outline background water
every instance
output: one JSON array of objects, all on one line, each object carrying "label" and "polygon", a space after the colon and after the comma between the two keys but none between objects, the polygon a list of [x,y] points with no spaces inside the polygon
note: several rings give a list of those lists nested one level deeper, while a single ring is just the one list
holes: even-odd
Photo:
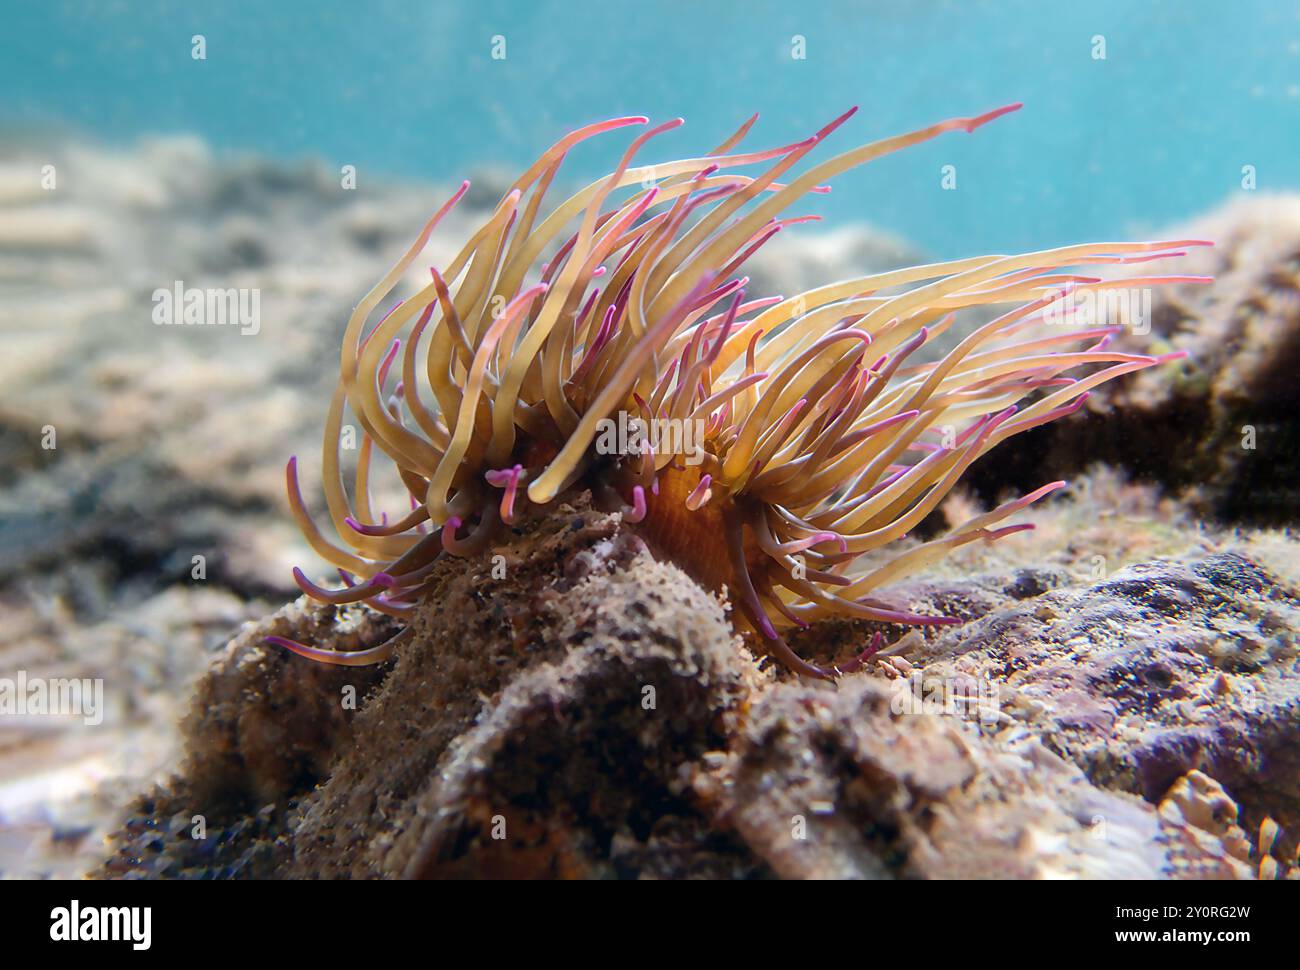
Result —
[{"label": "background water", "polygon": [[[625,113],[686,117],[688,125],[656,146],[668,158],[706,151],[754,110],[763,115],[751,143],[766,146],[806,134],[853,103],[863,109],[824,152],[1012,101],[1025,101],[1025,109],[972,137],[953,135],[837,180],[835,195],[805,205],[831,221],[872,220],[942,255],[1040,246],[1092,237],[1129,236],[1202,211],[1241,189],[1242,167],[1255,165],[1259,189],[1300,188],[1300,5],[1290,0],[1134,0],[955,2],[704,3],[700,2],[378,2],[6,2],[0,52],[1,120],[10,125],[69,125],[113,142],[148,133],[197,132],[217,148],[357,164],[360,177],[458,178],[487,162],[517,167],[576,124]],[[573,174],[599,174],[622,145],[615,137],[574,157]],[[956,165],[957,191],[941,190],[941,166]],[[192,35],[206,37],[207,60],[191,59]],[[505,37],[505,60],[492,59],[493,36]],[[806,59],[792,58],[793,36],[806,39]],[[1098,34],[1106,40],[1105,60],[1093,58]]]}]

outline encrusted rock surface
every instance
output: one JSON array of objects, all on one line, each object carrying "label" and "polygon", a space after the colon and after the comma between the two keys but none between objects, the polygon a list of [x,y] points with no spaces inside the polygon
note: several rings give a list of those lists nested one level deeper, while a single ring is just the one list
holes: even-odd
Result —
[{"label": "encrusted rock surface", "polygon": [[[643,873],[749,875],[762,868],[727,834],[713,831],[690,796],[688,773],[708,752],[724,746],[744,700],[764,678],[733,635],[719,603],[675,568],[655,562],[638,539],[620,529],[619,518],[568,506],[528,528],[525,537],[495,553],[504,559],[445,563],[433,607],[419,616],[416,639],[384,670],[322,667],[260,642],[276,631],[318,642],[333,640],[320,611],[294,606],[240,635],[200,688],[200,702],[187,724],[189,754],[183,775],[150,799],[106,874],[130,872],[315,877],[502,875],[605,876]],[[188,820],[202,814],[223,844],[215,853],[196,850]],[[367,628],[365,609],[353,609],[351,646],[382,640],[392,630]],[[158,832],[175,832],[153,856],[141,853],[134,827],[152,841]],[[346,686],[355,686],[356,715],[337,712]],[[217,696],[243,703],[212,704]]]},{"label": "encrusted rock surface", "polygon": [[[966,604],[984,615],[961,627],[903,637],[869,669],[833,684],[800,682],[753,658],[729,627],[725,604],[671,565],[658,563],[618,518],[592,511],[580,497],[525,527],[497,560],[451,561],[390,670],[325,669],[259,643],[270,631],[331,640],[329,619],[315,608],[292,607],[239,636],[204,683],[189,728],[187,769],[139,803],[101,875],[332,877],[903,877],[1250,878],[1262,864],[1247,835],[1270,817],[1282,825],[1267,873],[1290,874],[1296,827],[1295,751],[1299,732],[1296,586],[1261,563],[1295,558],[1295,542],[1283,537],[1211,551],[1184,562],[1154,560],[1088,583],[1049,568],[1014,578],[987,576],[947,584],[943,576],[895,592],[913,605]],[[353,650],[392,632],[354,608],[335,644]],[[862,644],[868,627],[827,628],[827,642]],[[356,713],[338,711],[346,684],[355,687]],[[196,814],[208,823],[207,839],[192,838]]]},{"label": "encrusted rock surface", "polygon": [[1199,769],[1223,784],[1235,797],[1249,826],[1257,827],[1269,815],[1283,825],[1282,851],[1294,856],[1300,829],[1300,745],[1296,744],[1300,717],[1300,602],[1295,591],[1239,552],[1224,552],[1188,562],[1155,561],[1128,567],[1093,585],[1058,589],[996,611],[909,654],[908,660],[923,665],[924,677],[950,681],[964,674],[997,687],[999,737],[1032,736],[1084,769],[1091,781],[1108,788],[1133,792],[1155,802],[1185,773]]}]

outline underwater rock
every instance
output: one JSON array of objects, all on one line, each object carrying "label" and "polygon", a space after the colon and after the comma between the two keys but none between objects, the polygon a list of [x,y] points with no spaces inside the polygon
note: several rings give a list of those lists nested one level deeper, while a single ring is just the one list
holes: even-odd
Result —
[{"label": "underwater rock", "polygon": [[218,814],[230,806],[264,805],[281,799],[327,776],[330,767],[352,741],[351,720],[361,700],[349,704],[354,695],[363,695],[382,679],[383,667],[350,669],[318,665],[305,672],[286,662],[283,652],[263,642],[267,635],[291,630],[298,635],[328,636],[332,642],[350,644],[353,649],[396,632],[390,619],[372,611],[326,607],[298,600],[240,634],[214,662],[210,673],[198,683],[194,702],[181,728],[189,743],[186,775],[195,780],[194,799]]},{"label": "underwater rock", "polygon": [[[656,563],[640,541],[620,530],[618,517],[566,505],[533,526],[519,542],[500,550],[504,574],[488,558],[467,570],[461,562],[447,562],[412,642],[379,678],[358,685],[356,717],[321,716],[339,701],[339,684],[377,676],[370,668],[328,668],[253,642],[274,631],[328,643],[329,625],[304,625],[312,609],[295,606],[242,635],[203,685],[190,729],[186,772],[149,802],[154,817],[207,813],[227,832],[269,802],[268,816],[287,819],[265,867],[246,867],[266,829],[247,827],[248,836],[196,864],[188,831],[167,848],[173,875],[209,875],[231,867],[247,874],[296,876],[621,875],[657,867],[667,875],[679,875],[679,863],[716,875],[749,875],[760,866],[726,837],[715,834],[692,805],[683,772],[724,742],[740,703],[761,676],[736,641],[719,603],[673,567]],[[327,775],[303,774],[297,790],[276,790],[288,776],[276,756],[287,720],[315,720],[313,752],[343,751]],[[128,831],[123,851],[104,869],[107,874],[135,872],[138,852]],[[212,707],[211,697],[246,698],[250,663],[258,686],[248,716],[235,704]],[[701,855],[664,862],[681,855],[682,833],[695,833]],[[292,678],[272,692],[264,666]],[[243,800],[228,798],[232,776]]]},{"label": "underwater rock", "polygon": [[1254,872],[1261,878],[1272,878],[1276,865],[1274,857],[1267,855],[1269,846],[1253,845],[1238,824],[1238,807],[1218,782],[1199,771],[1192,770],[1169,789],[1158,808],[1161,821],[1161,841],[1165,845],[1179,878],[1250,878]]},{"label": "underwater rock", "polygon": [[1300,597],[1295,586],[1249,559],[1243,549],[1185,562],[1156,561],[1127,567],[1095,584],[1057,589],[1019,604],[1009,605],[908,652],[907,659],[940,683],[963,675],[996,687],[997,736],[1030,733],[1051,749],[1079,766],[1095,784],[1157,801],[1183,774],[1198,769],[1227,786],[1243,809],[1245,824],[1256,827],[1271,815],[1284,829],[1277,847],[1286,858],[1294,855],[1300,830],[1300,778],[1296,752],[1300,750]]},{"label": "underwater rock", "polygon": [[850,676],[838,692],[780,683],[757,701],[728,771],[723,817],[785,878],[1158,878],[1171,875],[1172,863],[1160,840],[1161,821],[1150,806],[1133,797],[1092,786],[1078,768],[1050,752],[1038,739],[1026,735],[1002,743],[973,735],[958,719],[935,714],[901,713],[897,682]]},{"label": "underwater rock", "polygon": [[[1295,540],[1274,536],[1272,552],[1246,544],[1191,561],[1139,563],[1089,585],[1053,565],[956,582],[941,575],[896,593],[916,605],[963,602],[983,615],[964,626],[901,639],[869,668],[833,684],[803,682],[754,659],[732,632],[725,603],[652,555],[615,515],[596,512],[581,497],[515,529],[515,538],[492,558],[448,562],[397,659],[382,668],[324,667],[259,644],[271,632],[352,650],[386,639],[392,622],[359,606],[335,612],[301,602],[242,632],[206,677],[187,725],[188,755],[181,773],[139,802],[100,875],[327,877],[904,877],[1251,878],[1259,866],[1236,819],[1248,828],[1271,816],[1282,826],[1268,873],[1287,873],[1300,803],[1286,751],[1297,749],[1296,596],[1293,583],[1261,564],[1294,558]],[[826,634],[862,645],[868,632],[843,623]],[[186,821],[199,813],[208,819],[208,839],[195,840]],[[343,687],[355,687],[356,712],[340,710]],[[1166,739],[1196,737],[1196,747],[1179,748]]]},{"label": "underwater rock", "polygon": [[604,857],[612,840],[621,838],[645,853],[652,827],[666,817],[691,817],[691,805],[682,797],[679,773],[724,739],[752,673],[715,600],[672,567],[655,563],[639,540],[619,530],[618,517],[570,507],[543,520],[523,539],[499,551],[495,575],[491,558],[471,568],[448,562],[436,600],[455,608],[422,610],[410,650],[401,650],[392,672],[357,718],[357,744],[305,806],[287,874],[296,877],[359,876],[613,875],[615,866]]}]

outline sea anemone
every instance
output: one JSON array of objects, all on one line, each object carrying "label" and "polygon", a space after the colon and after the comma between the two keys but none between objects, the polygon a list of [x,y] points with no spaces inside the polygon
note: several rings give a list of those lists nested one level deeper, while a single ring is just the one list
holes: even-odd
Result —
[{"label": "sea anemone", "polygon": [[[331,605],[363,602],[402,619],[410,618],[440,557],[479,555],[528,509],[584,489],[703,585],[730,595],[737,624],[761,649],[801,674],[826,678],[861,666],[881,640],[842,664],[821,668],[796,655],[781,633],[834,614],[894,624],[944,624],[957,620],[908,612],[876,597],[882,587],[977,539],[991,541],[1031,527],[1002,522],[1065,483],[1050,483],[865,570],[858,558],[902,539],[936,507],[974,461],[1005,439],[1078,410],[1092,387],[1168,359],[1108,349],[1117,326],[1084,325],[1073,317],[1082,293],[1194,278],[1146,276],[1106,282],[1080,268],[1173,256],[1197,240],[1084,244],[1019,255],[989,255],[884,272],[823,286],[796,296],[748,299],[740,267],[773,235],[800,219],[777,218],[791,203],[848,169],[950,131],[971,131],[1019,107],[1012,105],[869,144],[822,162],[784,183],[777,181],[855,114],[851,109],[805,140],[760,152],[735,152],[755,118],[705,156],[633,168],[633,158],[652,138],[683,123],[678,118],[638,134],[613,171],[543,215],[542,200],[569,150],[588,137],[649,121],[630,116],[584,127],[562,138],[518,178],[457,256],[369,328],[366,324],[468,188],[467,182],[433,215],[406,254],[355,308],[344,336],[338,382],[324,427],[323,484],[334,541],[308,515],[291,458],[286,477],[293,513],[315,551],[339,569],[344,586],[323,589],[297,568],[295,580],[308,596]],[[409,513],[375,516],[368,491],[375,448],[392,462],[411,500]],[[925,362],[921,349],[952,325],[955,310],[994,304],[1017,305],[971,332],[940,359]],[[350,666],[384,661],[409,634],[409,627],[388,642],[360,651],[332,651],[277,637],[273,641],[314,660]],[[339,448],[347,410],[362,430],[352,489],[344,481]],[[732,170],[765,163],[765,170],[747,177]]]}]

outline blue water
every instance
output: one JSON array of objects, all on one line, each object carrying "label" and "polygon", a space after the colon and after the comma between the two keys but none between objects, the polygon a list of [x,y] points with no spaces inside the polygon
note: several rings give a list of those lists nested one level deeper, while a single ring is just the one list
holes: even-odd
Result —
[{"label": "blue water", "polygon": [[[1024,100],[1025,109],[970,136],[957,133],[837,180],[835,194],[803,206],[834,221],[869,220],[905,235],[938,255],[1035,247],[1088,238],[1131,236],[1197,213],[1241,191],[1242,167],[1255,166],[1259,190],[1300,188],[1300,4],[1286,0],[1151,0],[764,3],[475,0],[440,2],[28,2],[4,0],[0,60],[0,122],[78,127],[115,143],[146,133],[197,132],[219,149],[356,164],[361,177],[459,178],[483,162],[522,164],[570,127],[626,112],[687,119],[687,127],[662,139],[657,149],[672,158],[706,151],[754,110],[763,114],[752,144],[776,144],[806,134],[853,103],[863,108],[825,152],[950,117]],[[616,137],[575,157],[574,173],[596,175],[620,148]],[[941,189],[941,167],[956,166],[957,190]],[[207,60],[191,59],[193,34],[206,36]],[[494,34],[506,38],[505,60],[491,58]],[[791,58],[793,36],[806,38],[806,59]],[[1093,59],[1096,35],[1105,37],[1106,59]]]}]

